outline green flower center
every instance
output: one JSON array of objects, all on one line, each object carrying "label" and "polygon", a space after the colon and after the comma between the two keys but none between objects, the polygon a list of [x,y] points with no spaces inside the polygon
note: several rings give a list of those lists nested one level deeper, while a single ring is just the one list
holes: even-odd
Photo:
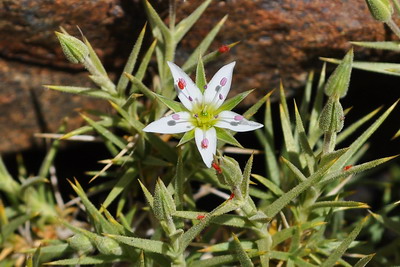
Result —
[{"label": "green flower center", "polygon": [[193,116],[192,121],[192,122],[195,126],[200,128],[207,129],[212,127],[216,124],[218,116],[214,107],[205,105],[206,106],[195,107],[192,111]]}]

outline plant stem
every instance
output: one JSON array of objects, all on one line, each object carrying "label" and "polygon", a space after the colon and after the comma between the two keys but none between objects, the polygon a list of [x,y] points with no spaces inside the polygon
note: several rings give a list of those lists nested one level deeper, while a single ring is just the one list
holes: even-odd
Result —
[{"label": "plant stem", "polygon": [[389,27],[395,34],[399,39],[400,37],[400,29],[397,25],[393,20],[391,17],[386,23]]},{"label": "plant stem", "polygon": [[173,31],[175,27],[176,15],[176,0],[170,0],[169,3],[169,27],[171,31]]},{"label": "plant stem", "polygon": [[323,148],[323,152],[321,153],[326,154],[331,152],[334,150],[336,141],[336,135],[338,135],[334,132],[325,132],[324,137]]}]

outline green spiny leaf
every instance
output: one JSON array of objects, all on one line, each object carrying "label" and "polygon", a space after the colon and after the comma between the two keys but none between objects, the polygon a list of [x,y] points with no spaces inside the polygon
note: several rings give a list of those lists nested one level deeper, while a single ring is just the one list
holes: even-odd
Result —
[{"label": "green spiny leaf", "polygon": [[380,111],[382,107],[380,107],[376,109],[363,117],[349,126],[343,131],[339,134],[336,140],[336,144],[338,144],[345,140],[347,137],[353,133],[368,121],[373,117]]},{"label": "green spiny leaf", "polygon": [[317,126],[318,120],[323,107],[324,88],[326,71],[326,63],[324,63],[321,71],[320,78],[318,83],[316,96],[314,102],[311,113],[309,121],[309,141],[312,148],[313,148],[316,143],[323,132]]},{"label": "green spiny leaf", "polygon": [[335,171],[330,173],[326,176],[324,178],[320,183],[320,184],[324,185],[329,183],[336,179],[338,179],[350,176],[363,171],[373,168],[386,162],[397,157],[398,155],[395,156],[387,157],[371,161],[361,164],[353,166],[350,165],[345,168],[338,170]]},{"label": "green spiny leaf", "polygon": [[354,266],[355,267],[362,267],[366,266],[371,259],[375,256],[375,252],[374,254],[371,254],[364,257],[357,262]]},{"label": "green spiny leaf", "polygon": [[292,163],[290,161],[283,157],[281,157],[282,160],[293,174],[294,174],[297,179],[302,182],[307,180],[307,179],[303,173]]},{"label": "green spiny leaf", "polygon": [[279,212],[291,201],[307,189],[319,182],[324,176],[331,167],[333,163],[332,163],[323,167],[309,177],[308,176],[307,180],[302,182],[284,194],[276,200],[265,209],[265,213],[267,217],[272,218]]},{"label": "green spiny leaf", "polygon": [[147,97],[151,100],[155,99],[154,92],[150,90],[147,86],[143,84],[141,80],[134,76],[126,72],[122,74],[125,75],[132,83],[132,87],[135,88],[136,88]]},{"label": "green spiny leaf", "polygon": [[267,100],[268,99],[269,99],[271,95],[274,91],[271,91],[264,96],[264,97],[259,100],[254,104],[245,112],[244,111],[243,116],[247,119],[251,118]]},{"label": "green spiny leaf", "polygon": [[354,208],[371,208],[366,204],[361,202],[349,201],[318,201],[310,207],[310,209],[327,208],[347,208],[345,209]]},{"label": "green spiny leaf", "polygon": [[176,26],[174,34],[174,39],[176,43],[178,43],[190,29],[199,18],[211,2],[211,0],[206,0],[190,15],[184,19],[177,25]]},{"label": "green spiny leaf", "polygon": [[86,209],[86,211],[88,214],[91,220],[93,226],[96,230],[96,232],[100,234],[103,233],[118,233],[116,232],[115,232],[115,228],[110,224],[90,201],[87,196],[85,192],[76,179],[75,180],[75,184],[74,184],[68,180],[74,191],[77,193]]},{"label": "green spiny leaf", "polygon": [[93,88],[80,87],[72,86],[65,86],[47,85],[43,85],[47,88],[58,91],[76,94],[106,99],[111,100],[116,100],[107,92],[99,89]]},{"label": "green spiny leaf", "polygon": [[[298,226],[291,226],[291,227],[283,229],[282,230],[277,232],[273,235],[272,236],[272,243],[273,241],[272,248],[273,248],[284,241],[292,237]],[[310,221],[312,222],[307,222],[302,224],[299,226],[301,231],[302,231],[320,226],[325,224],[325,222],[319,221],[313,222],[315,221]]]},{"label": "green spiny leaf", "polygon": [[299,111],[298,111],[296,103],[295,104],[295,108],[296,124],[296,128],[299,135],[300,143],[302,149],[303,149],[307,164],[310,173],[314,173],[314,165],[316,160],[307,137]]},{"label": "green spiny leaf", "polygon": [[236,253],[237,256],[242,267],[249,267],[254,266],[254,265],[244,249],[241,244],[239,240],[235,234],[232,234],[233,238],[233,242]]},{"label": "green spiny leaf", "polygon": [[396,101],[393,105],[386,110],[376,121],[349,146],[349,150],[344,153],[335,163],[332,169],[337,170],[343,168],[345,165],[349,160],[361,147],[368,139],[379,127],[397,105],[398,101]]},{"label": "green spiny leaf", "polygon": [[267,179],[266,178],[256,174],[254,174],[250,175],[266,187],[273,193],[277,196],[280,196],[285,193],[275,184],[271,181]]},{"label": "green spiny leaf", "polygon": [[243,148],[243,147],[234,137],[229,131],[222,128],[215,127],[216,130],[217,138],[225,143],[227,143],[238,147]]},{"label": "green spiny leaf", "polygon": [[[141,48],[144,36],[146,29],[146,25],[145,25],[140,33],[138,38],[135,43],[133,48],[130,54],[123,70],[123,73],[126,73],[131,74],[135,66],[137,59],[139,53]],[[116,88],[120,96],[124,96],[126,88],[128,84],[129,78],[125,75],[121,75]]]},{"label": "green spiny leaf", "polygon": [[185,132],[185,134],[183,136],[180,140],[177,146],[180,146],[191,140],[195,137],[195,131],[193,128],[192,130]]},{"label": "green spiny leaf", "polygon": [[110,192],[104,201],[102,205],[105,209],[106,208],[126,189],[127,189],[129,184],[135,179],[138,174],[138,170],[131,168],[129,168],[122,176],[115,185]]},{"label": "green spiny leaf", "polygon": [[310,105],[312,90],[312,85],[314,77],[314,71],[311,71],[308,76],[307,82],[305,88],[303,95],[302,100],[300,107],[300,111],[301,117],[305,118],[305,120],[308,119],[308,110]]},{"label": "green spiny leaf", "polygon": [[363,47],[370,48],[385,50],[398,51],[400,51],[400,42],[398,41],[387,41],[369,42],[358,42],[352,41],[351,44]]},{"label": "green spiny leaf", "polygon": [[[364,62],[357,61],[353,62],[353,68],[369,71],[379,73],[391,75],[400,76],[400,72],[392,71],[395,70],[399,70],[400,68],[400,64],[394,63],[371,62]],[[321,60],[332,63],[336,64],[340,64],[341,60],[330,58],[320,58]]]},{"label": "green spiny leaf", "polygon": [[341,257],[345,252],[350,245],[355,239],[361,230],[364,224],[368,217],[366,217],[358,223],[351,233],[345,238],[342,242],[330,255],[321,265],[321,267],[330,267],[335,265],[336,263]]},{"label": "green spiny leaf", "polygon": [[187,110],[181,103],[170,99],[158,94],[154,93],[153,94],[155,97],[169,108],[175,112],[187,111]]},{"label": "green spiny leaf", "polygon": [[111,238],[112,238],[117,241],[126,245],[141,249],[148,252],[152,252],[160,254],[169,255],[171,255],[169,247],[170,246],[166,243],[161,241],[155,240],[144,239],[140,238],[130,237],[118,235],[106,235]]},{"label": "green spiny leaf", "polygon": [[166,39],[170,39],[171,35],[170,31],[160,17],[157,12],[151,5],[148,0],[145,0],[144,3],[145,10],[151,26],[153,30],[153,35],[160,41],[164,41],[165,43],[165,40],[161,39],[161,36],[157,34],[156,29],[158,29],[161,33],[163,38]]},{"label": "green spiny leaf", "polygon": [[240,188],[242,194],[245,199],[247,199],[249,192],[249,188],[250,178],[253,162],[253,155],[251,155],[251,156],[247,162],[243,172],[243,179],[241,183]]},{"label": "green spiny leaf", "polygon": [[[142,59],[138,69],[134,76],[140,81],[144,80],[143,79],[149,63],[153,54],[155,48],[157,43],[157,40],[154,40],[152,44],[150,46],[146,53]],[[132,93],[132,90],[131,91]]]},{"label": "green spiny leaf", "polygon": [[88,40],[84,35],[83,37],[84,43],[85,43],[89,51],[89,57],[92,63],[99,73],[105,76],[107,76],[107,73],[103,65],[100,60],[95,51]]},{"label": "green spiny leaf", "polygon": [[251,93],[255,90],[253,89],[246,91],[236,95],[233,97],[226,100],[220,107],[217,111],[216,113],[226,110],[231,110],[235,107],[244,99]]},{"label": "green spiny leaf", "polygon": [[143,191],[147,201],[149,204],[152,210],[154,206],[153,202],[154,204],[154,199],[150,192],[147,189],[142,183],[139,179],[138,181]]},{"label": "green spiny leaf", "polygon": [[207,50],[212,42],[213,41],[225,22],[228,16],[226,15],[220,20],[201,42],[195,49],[192,53],[188,58],[184,64],[183,67],[184,68],[191,65],[195,64],[198,59],[198,54],[203,55]]},{"label": "green spiny leaf", "polygon": [[108,140],[121,149],[124,149],[126,146],[126,142],[122,139],[114,134],[106,128],[101,125],[88,117],[81,113],[82,118],[86,121],[101,135],[107,140]]},{"label": "green spiny leaf", "polygon": [[63,265],[80,265],[107,264],[117,262],[118,262],[122,259],[120,257],[105,255],[97,255],[95,256],[85,256],[77,258],[59,260],[47,263],[45,264],[48,265],[54,265],[58,266]]}]

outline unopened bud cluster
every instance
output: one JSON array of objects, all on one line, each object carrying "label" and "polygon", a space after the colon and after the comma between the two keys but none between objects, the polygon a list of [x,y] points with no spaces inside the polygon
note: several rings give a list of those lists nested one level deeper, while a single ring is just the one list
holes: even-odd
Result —
[{"label": "unopened bud cluster", "polygon": [[384,22],[388,22],[391,18],[394,11],[392,6],[389,0],[366,0],[369,10],[374,19],[378,21]]},{"label": "unopened bud cluster", "polygon": [[87,46],[80,40],[70,35],[58,32],[56,32],[57,37],[61,45],[61,47],[66,57],[70,62],[75,64],[82,63],[86,60],[89,55],[89,50]]},{"label": "unopened bud cluster", "polygon": [[319,126],[323,132],[336,133],[341,131],[343,127],[344,123],[344,115],[343,108],[339,100],[339,99],[344,97],[347,93],[349,85],[352,67],[353,57],[353,50],[351,49],[345,56],[340,64],[329,78],[326,84],[325,90],[325,94],[329,97],[327,102],[322,111],[319,120]]}]

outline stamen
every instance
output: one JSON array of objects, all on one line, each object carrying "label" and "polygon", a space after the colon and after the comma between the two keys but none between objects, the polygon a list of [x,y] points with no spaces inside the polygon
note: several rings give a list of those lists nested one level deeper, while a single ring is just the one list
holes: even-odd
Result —
[{"label": "stamen", "polygon": [[239,115],[235,115],[234,118],[234,120],[239,121],[243,120],[243,116]]},{"label": "stamen", "polygon": [[205,84],[203,88],[206,89],[209,87],[206,85]]},{"label": "stamen", "polygon": [[197,118],[198,118],[198,114],[194,114],[194,117]]},{"label": "stamen", "polygon": [[180,119],[180,115],[178,114],[173,114],[172,117],[174,120],[179,120]]},{"label": "stamen", "polygon": [[219,99],[222,100],[224,99],[222,98],[224,98],[222,94],[219,94]]},{"label": "stamen", "polygon": [[225,85],[227,82],[227,78],[225,77],[223,77],[220,82],[221,87],[222,86],[226,86]]},{"label": "stamen", "polygon": [[214,117],[216,120],[219,116],[218,115],[214,115]]},{"label": "stamen", "polygon": [[190,96],[188,97],[189,101],[193,101],[193,98]]},{"label": "stamen", "polygon": [[201,147],[204,149],[208,148],[209,142],[210,141],[206,138],[204,138],[201,143]]}]

